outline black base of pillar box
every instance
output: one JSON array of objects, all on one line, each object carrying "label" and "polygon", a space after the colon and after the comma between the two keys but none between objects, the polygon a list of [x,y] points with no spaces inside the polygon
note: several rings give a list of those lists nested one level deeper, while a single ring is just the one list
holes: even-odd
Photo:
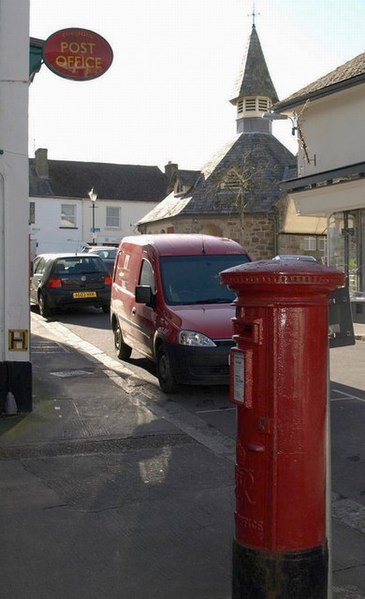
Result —
[{"label": "black base of pillar box", "polygon": [[284,552],[272,553],[252,549],[242,546],[234,540],[233,547],[233,566],[232,599],[289,599],[327,599],[328,553],[326,545],[303,551]]},{"label": "black base of pillar box", "polygon": [[17,405],[17,409],[18,413],[27,412],[32,412],[32,364],[29,362],[0,362],[0,414],[4,413],[7,396],[10,391],[13,395]]}]

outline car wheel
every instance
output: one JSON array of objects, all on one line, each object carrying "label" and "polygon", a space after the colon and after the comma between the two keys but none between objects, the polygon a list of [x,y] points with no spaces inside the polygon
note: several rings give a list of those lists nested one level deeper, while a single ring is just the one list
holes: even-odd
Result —
[{"label": "car wheel", "polygon": [[163,392],[168,393],[175,393],[179,390],[179,386],[176,382],[175,378],[172,373],[170,360],[168,354],[165,349],[161,344],[157,351],[157,375],[159,382],[161,388]]},{"label": "car wheel", "polygon": [[130,358],[132,351],[131,347],[124,343],[123,336],[121,331],[120,326],[117,320],[114,325],[113,331],[114,335],[114,345],[117,357],[121,360],[127,360]]},{"label": "car wheel", "polygon": [[38,301],[39,312],[42,317],[46,318],[51,315],[51,310],[48,305],[46,300],[42,292],[39,292]]}]

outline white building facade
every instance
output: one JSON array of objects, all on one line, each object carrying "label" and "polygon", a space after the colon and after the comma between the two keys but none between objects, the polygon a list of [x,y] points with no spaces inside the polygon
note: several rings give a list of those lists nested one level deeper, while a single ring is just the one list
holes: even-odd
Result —
[{"label": "white building facade", "polygon": [[327,235],[327,260],[329,264],[345,272],[351,298],[354,322],[365,322],[365,154],[364,149],[365,127],[364,113],[365,109],[365,53],[358,56],[274,106],[275,111],[284,113],[295,119],[299,141],[298,156],[298,178],[283,182],[283,188],[288,192],[298,215],[316,217],[321,221],[325,220]]},{"label": "white building facade", "polygon": [[29,310],[29,286],[28,195],[29,180],[28,167],[28,97],[29,75],[29,0],[0,0],[0,412],[7,411],[10,402],[19,411],[30,411],[32,403],[32,375],[29,348],[30,315]]},{"label": "white building facade", "polygon": [[49,160],[47,149],[39,149],[30,161],[29,234],[32,255],[50,252],[78,252],[84,245],[117,245],[124,236],[138,234],[136,223],[159,202],[166,192],[168,179],[157,167]]},{"label": "white building facade", "polygon": [[66,198],[31,198],[29,205],[29,225],[31,258],[40,253],[59,252],[74,252],[79,250],[83,246],[82,229],[82,200],[77,200]]}]

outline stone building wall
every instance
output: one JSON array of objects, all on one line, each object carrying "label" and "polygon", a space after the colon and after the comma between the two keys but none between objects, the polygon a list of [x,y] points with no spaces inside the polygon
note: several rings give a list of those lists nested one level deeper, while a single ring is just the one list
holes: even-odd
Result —
[{"label": "stone building wall", "polygon": [[138,227],[141,233],[200,233],[231,238],[245,247],[250,254],[253,260],[270,259],[277,254],[301,255],[309,254],[314,256],[322,262],[324,258],[323,245],[318,241],[326,236],[310,236],[317,238],[316,249],[307,250],[305,240],[308,235],[282,233],[286,215],[287,205],[286,198],[282,198],[273,212],[269,214],[265,213],[252,213],[244,214],[242,232],[240,220],[236,215],[210,215],[174,216],[171,221],[165,220],[157,221]]},{"label": "stone building wall", "polygon": [[173,221],[169,222],[165,221],[157,221],[139,228],[142,233],[165,233],[172,232],[185,234],[196,233],[207,234],[226,237],[233,239],[245,247],[254,260],[269,259],[273,257],[274,253],[274,223],[272,219],[263,214],[247,214],[244,218],[242,235],[239,219],[235,217],[218,216],[213,220],[211,216],[187,217],[174,217]]},{"label": "stone building wall", "polygon": [[306,253],[304,249],[304,239],[303,235],[287,234],[282,233],[278,237],[278,254],[290,255],[295,254],[301,255]]}]

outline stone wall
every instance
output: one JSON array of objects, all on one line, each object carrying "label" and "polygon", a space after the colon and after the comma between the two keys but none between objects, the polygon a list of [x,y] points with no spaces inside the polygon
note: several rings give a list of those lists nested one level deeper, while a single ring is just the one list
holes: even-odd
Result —
[{"label": "stone wall", "polygon": [[214,221],[211,216],[186,217],[175,217],[170,221],[156,221],[139,229],[144,233],[166,233],[171,232],[187,234],[194,233],[206,234],[231,238],[244,246],[254,260],[269,260],[277,254],[311,254],[321,261],[323,256],[319,251],[305,251],[303,235],[277,233],[275,229],[275,220],[274,215],[268,215],[261,213],[252,213],[244,215],[242,232],[239,217],[217,215]]},{"label": "stone wall", "polygon": [[173,229],[175,233],[182,233],[184,234],[195,233],[207,234],[226,237],[230,238],[238,242],[245,247],[254,260],[265,259],[269,259],[273,257],[274,253],[274,225],[272,219],[263,214],[249,214],[244,217],[242,235],[241,225],[239,219],[235,217],[217,216],[214,220],[209,216],[190,217],[174,218],[172,222],[162,221],[157,221],[140,228],[141,232],[150,234],[166,232]]}]

